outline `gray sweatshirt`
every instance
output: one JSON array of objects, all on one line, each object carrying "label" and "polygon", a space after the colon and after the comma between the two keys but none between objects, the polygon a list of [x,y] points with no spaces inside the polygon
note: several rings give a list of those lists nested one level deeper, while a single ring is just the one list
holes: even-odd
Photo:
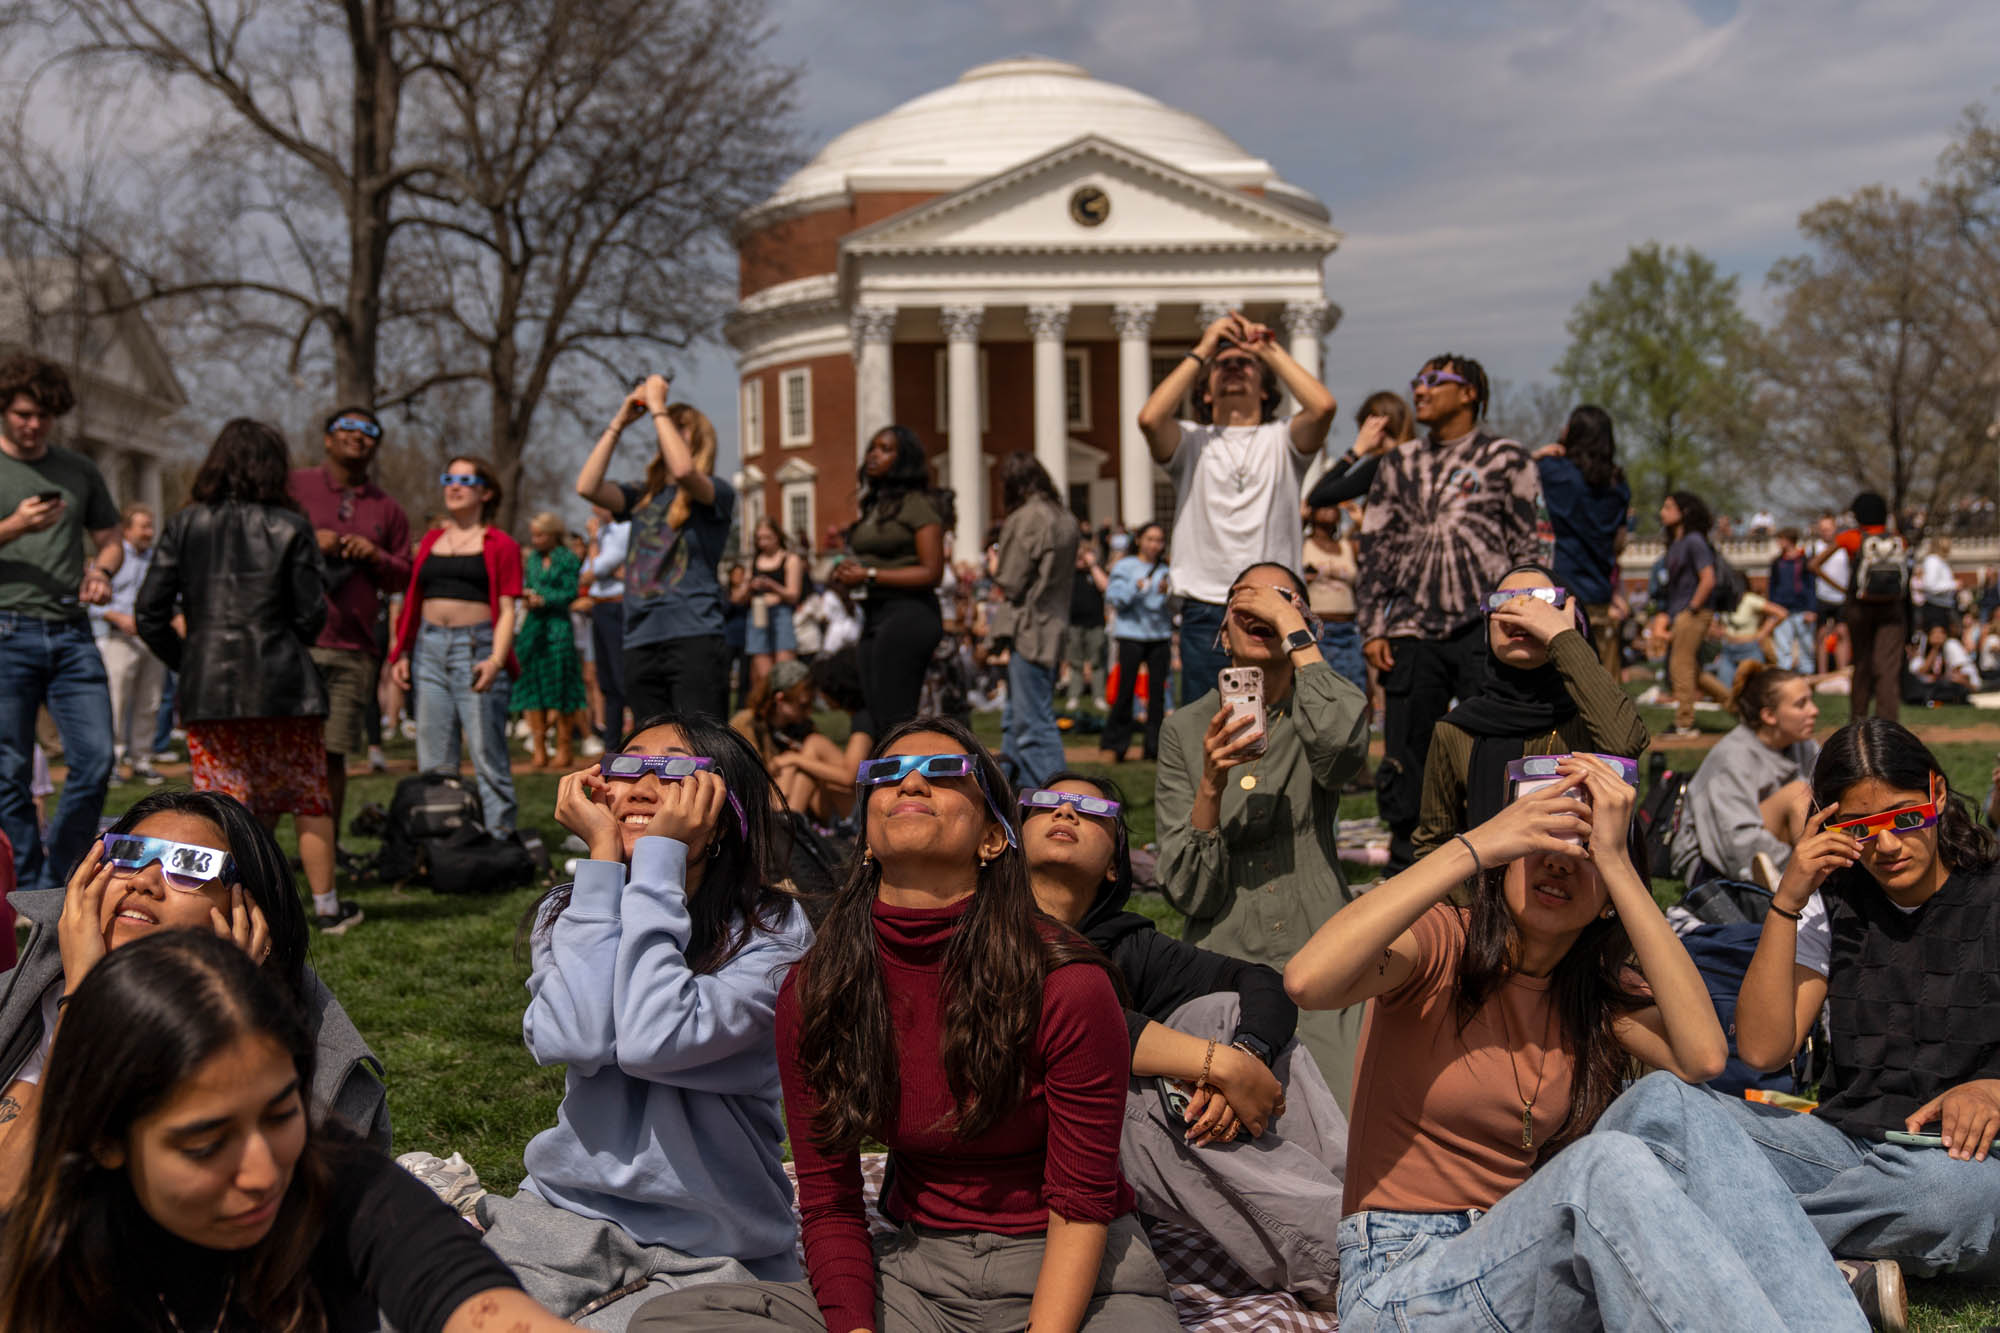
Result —
[{"label": "gray sweatshirt", "polygon": [[1685,880],[1701,860],[1728,879],[1747,880],[1752,856],[1764,851],[1781,870],[1789,860],[1792,848],[1765,828],[1759,803],[1790,782],[1808,777],[1820,751],[1817,741],[1805,740],[1781,750],[1771,750],[1747,725],[1738,725],[1713,747],[1687,785],[1672,846],[1673,872]]}]

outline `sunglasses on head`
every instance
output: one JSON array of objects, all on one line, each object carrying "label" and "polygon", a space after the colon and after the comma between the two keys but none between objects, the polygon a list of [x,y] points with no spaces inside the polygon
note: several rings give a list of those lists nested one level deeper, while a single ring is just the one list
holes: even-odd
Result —
[{"label": "sunglasses on head", "polygon": [[1507,602],[1520,598],[1532,598],[1546,602],[1557,608],[1564,606],[1567,600],[1567,592],[1562,586],[1507,589],[1487,594],[1483,602],[1487,612],[1500,610]]},{"label": "sunglasses on head", "polygon": [[1418,387],[1437,387],[1448,383],[1469,386],[1469,380],[1452,371],[1439,369],[1429,369],[1419,373],[1409,384],[1413,391]]},{"label": "sunglasses on head", "polygon": [[865,760],[857,768],[856,785],[864,788],[899,782],[915,771],[927,779],[957,778],[970,776],[978,782],[990,810],[1003,826],[1010,846],[1019,846],[1014,829],[994,800],[976,760],[970,754],[947,753],[941,754],[892,756]]},{"label": "sunglasses on head", "polygon": [[334,421],[328,428],[328,432],[347,430],[362,434],[372,439],[379,439],[382,433],[380,426],[364,418],[349,416],[342,416]]},{"label": "sunglasses on head", "polygon": [[[600,775],[607,780],[636,781],[650,772],[664,781],[681,781],[698,772],[716,770],[715,760],[706,756],[682,755],[662,755],[629,752],[603,755],[598,764]],[[738,817],[740,834],[748,840],[747,815],[734,791],[726,791],[727,798]]]},{"label": "sunglasses on head", "polygon": [[230,854],[215,848],[129,834],[109,833],[102,838],[104,860],[117,870],[129,876],[156,862],[168,887],[187,893],[199,893],[213,884],[235,881],[235,866]]},{"label": "sunglasses on head", "polygon": [[1910,833],[1934,826],[1941,817],[1947,795],[1937,775],[1933,774],[1930,781],[1930,800],[1921,803],[1847,820],[1830,821],[1824,825],[1825,829],[1847,832],[1858,842],[1870,841],[1883,831],[1892,831],[1899,834]]},{"label": "sunglasses on head", "polygon": [[485,481],[476,474],[459,474],[447,472],[440,475],[439,480],[440,485],[446,487],[458,486],[472,488],[483,486]]},{"label": "sunglasses on head", "polygon": [[1050,812],[1066,804],[1079,813],[1105,819],[1116,819],[1122,807],[1119,802],[1105,798],[1052,789],[1031,789],[1020,793],[1019,804],[1024,810],[1034,812]]}]

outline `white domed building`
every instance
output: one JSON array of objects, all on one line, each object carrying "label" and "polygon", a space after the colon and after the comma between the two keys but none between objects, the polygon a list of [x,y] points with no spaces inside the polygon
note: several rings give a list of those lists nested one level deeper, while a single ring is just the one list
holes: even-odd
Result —
[{"label": "white domed building", "polygon": [[870,436],[892,421],[912,427],[932,452],[939,484],[956,491],[958,558],[979,549],[997,506],[995,467],[1008,452],[1032,447],[1079,515],[1134,524],[1171,513],[1171,493],[1135,425],[1148,392],[1216,315],[1234,306],[1281,331],[1294,357],[1317,372],[1322,338],[1339,317],[1324,295],[1323,262],[1340,242],[1323,204],[1204,120],[1058,60],[1023,58],[990,63],[840,135],[739,223],[740,302],[727,327],[741,378],[743,531],[767,514],[815,539],[854,518],[856,458]]}]

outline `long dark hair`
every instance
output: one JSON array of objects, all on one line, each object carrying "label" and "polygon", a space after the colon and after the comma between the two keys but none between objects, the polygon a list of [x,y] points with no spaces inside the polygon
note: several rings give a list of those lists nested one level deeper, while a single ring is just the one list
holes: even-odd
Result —
[{"label": "long dark hair", "polygon": [[1004,511],[1011,514],[1037,495],[1042,496],[1060,508],[1062,504],[1051,476],[1030,451],[1015,451],[1007,456],[1001,466],[1002,502]]},{"label": "long dark hair", "polygon": [[[236,945],[203,929],[156,933],[106,955],[73,992],[48,1060],[29,1172],[0,1242],[0,1325],[14,1333],[65,1333],[72,1329],[163,1329],[160,1288],[177,1275],[144,1271],[159,1266],[163,1230],[138,1203],[126,1168],[105,1166],[101,1153],[125,1148],[133,1125],[162,1104],[209,1060],[246,1035],[266,1036],[291,1056],[302,1099],[312,1083],[315,1047],[296,1008],[268,970],[257,967]],[[320,1235],[334,1174],[321,1141],[311,1130],[270,1233],[247,1251],[214,1260],[231,1271],[229,1306],[257,1327],[281,1330],[324,1329],[324,1314],[310,1280],[309,1261]]]},{"label": "long dark hair", "polygon": [[195,476],[190,492],[193,503],[216,504],[233,501],[293,509],[299,508],[289,489],[289,457],[284,437],[273,427],[249,418],[235,418],[224,425]]},{"label": "long dark hair", "polygon": [[222,834],[236,867],[237,880],[262,912],[269,932],[271,951],[264,967],[278,976],[293,999],[303,1005],[310,930],[288,861],[272,835],[237,798],[221,792],[186,790],[163,790],[150,793],[133,804],[107,831],[127,834],[155,814],[174,813],[199,817],[215,825]]},{"label": "long dark hair", "polygon": [[[718,970],[748,943],[755,928],[773,929],[781,924],[793,899],[774,884],[781,875],[789,842],[774,813],[778,800],[774,783],[749,741],[732,729],[699,713],[655,714],[637,724],[619,743],[621,752],[645,731],[669,725],[680,729],[692,754],[708,757],[743,811],[749,832],[745,837],[733,806],[725,803],[708,846],[708,862],[700,892],[689,897],[690,935],[685,953],[690,969],[700,975]],[[545,936],[568,905],[574,884],[566,883],[552,889],[531,908],[524,924]]]},{"label": "long dark hair", "polygon": [[1713,525],[1712,513],[1704,501],[1694,493],[1687,491],[1673,491],[1669,495],[1682,515],[1677,536],[1692,533],[1703,535],[1705,541]]},{"label": "long dark hair", "polygon": [[1572,410],[1561,437],[1565,457],[1577,467],[1587,485],[1594,490],[1604,490],[1624,479],[1616,460],[1616,449],[1612,418],[1602,407],[1583,403]]},{"label": "long dark hair", "polygon": [[[1633,950],[1622,922],[1615,916],[1595,918],[1579,935],[1550,974],[1550,997],[1575,1060],[1570,1103],[1558,1130],[1538,1147],[1540,1161],[1587,1133],[1620,1092],[1632,1062],[1615,1035],[1615,1019],[1651,1004],[1649,997],[1632,991],[1626,980]],[[1513,972],[1519,944],[1518,927],[1506,904],[1504,884],[1509,867],[1501,866],[1480,875],[1468,913],[1466,938],[1461,950],[1454,1002],[1460,1033]],[[1635,818],[1628,829],[1627,851],[1642,883],[1649,882],[1649,862],[1641,830]]]},{"label": "long dark hair", "polygon": [[1121,810],[1113,819],[1113,875],[1110,890],[1100,890],[1100,898],[1109,895],[1122,899],[1128,897],[1133,886],[1133,873],[1128,831],[1123,810],[1127,802],[1121,788],[1111,778],[1065,769],[1052,776],[1042,786],[1052,789],[1066,782],[1089,784],[1101,795],[1120,804]]},{"label": "long dark hair", "polygon": [[891,435],[896,444],[896,461],[888,472],[880,478],[870,478],[863,466],[857,474],[859,490],[858,513],[865,518],[872,514],[879,519],[893,516],[899,509],[902,498],[908,494],[928,492],[931,488],[931,470],[926,453],[916,434],[907,427],[891,424],[869,436],[870,441],[883,434]]},{"label": "long dark hair", "polygon": [[1854,785],[1871,778],[1903,790],[1926,792],[1934,775],[1945,787],[1945,800],[1936,829],[1938,854],[1950,871],[1982,872],[2000,861],[2000,841],[1971,814],[1962,795],[1951,790],[1947,774],[1927,746],[1900,723],[1869,716],[1841,727],[1824,743],[1811,777],[1812,797],[1820,807],[1835,803]]},{"label": "long dark hair", "polygon": [[[819,927],[815,942],[798,965],[797,1065],[820,1102],[814,1117],[814,1140],[828,1154],[845,1154],[894,1125],[900,1101],[900,1066],[904,1060],[938,1059],[957,1108],[950,1128],[962,1139],[977,1138],[1015,1108],[1023,1095],[1042,1014],[1043,985],[1048,972],[1077,961],[1111,967],[1084,939],[1039,911],[1022,851],[1012,843],[977,871],[977,890],[947,949],[942,969],[943,1021],[937,1052],[905,1051],[889,1010],[873,913],[883,875],[874,857],[857,858]],[[1000,811],[1012,810],[1013,792],[997,762],[967,727],[946,717],[921,717],[905,722],[877,741],[870,755],[880,757],[908,735],[942,734],[975,760],[979,779]],[[865,821],[860,851],[868,847]]]}]

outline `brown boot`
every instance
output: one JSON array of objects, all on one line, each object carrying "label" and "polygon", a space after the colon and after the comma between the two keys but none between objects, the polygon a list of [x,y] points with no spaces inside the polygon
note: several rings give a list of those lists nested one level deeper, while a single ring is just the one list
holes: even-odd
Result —
[{"label": "brown boot", "polygon": [[573,732],[574,714],[558,711],[554,716],[555,736],[555,751],[554,764],[558,771],[568,773],[574,767]]},{"label": "brown boot", "polygon": [[530,761],[533,768],[542,769],[547,767],[548,762],[545,746],[545,737],[547,718],[544,710],[536,709],[525,710],[523,715],[530,729]]}]

